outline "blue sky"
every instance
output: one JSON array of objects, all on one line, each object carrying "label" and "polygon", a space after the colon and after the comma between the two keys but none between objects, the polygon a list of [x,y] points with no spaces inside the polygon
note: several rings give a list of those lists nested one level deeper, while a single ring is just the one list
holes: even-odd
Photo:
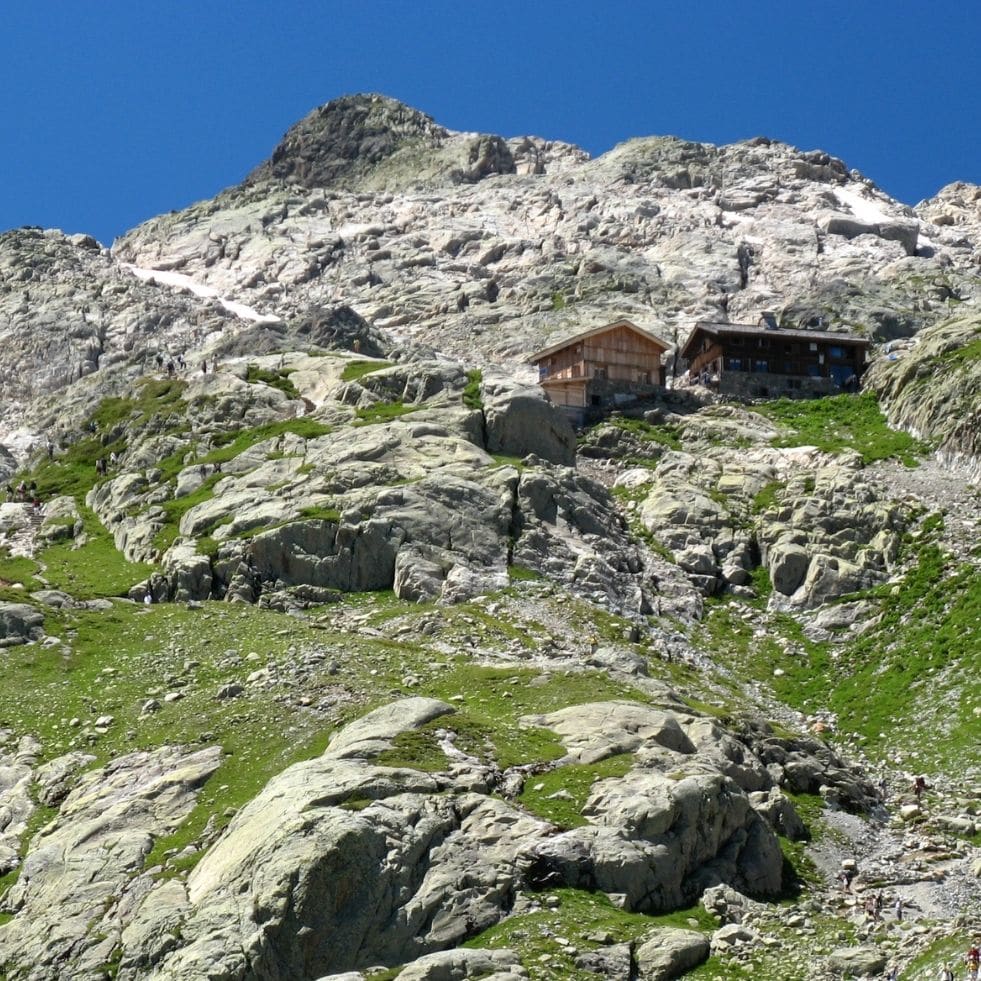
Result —
[{"label": "blue sky", "polygon": [[981,4],[959,0],[825,0],[821,3],[717,0],[618,0],[469,3],[464,0],[266,0],[11,0],[0,5],[0,102],[3,166],[0,172],[0,230],[25,224],[89,232],[105,243],[149,217],[207,197],[236,182],[268,156],[288,126],[323,101],[357,91],[379,91],[422,109],[448,128],[565,139],[598,155],[628,137],[666,133],[716,144],[761,135],[835,154],[911,205],[955,179],[981,183],[981,133],[978,98],[981,57]]}]

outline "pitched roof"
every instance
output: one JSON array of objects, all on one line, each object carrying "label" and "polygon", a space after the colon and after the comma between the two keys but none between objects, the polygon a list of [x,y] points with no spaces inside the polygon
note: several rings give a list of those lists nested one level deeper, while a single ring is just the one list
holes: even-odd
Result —
[{"label": "pitched roof", "polygon": [[750,325],[714,322],[697,322],[680,353],[682,357],[687,358],[691,346],[700,332],[714,337],[729,336],[772,336],[798,340],[831,342],[845,345],[867,347],[871,345],[868,339],[840,332],[799,329],[769,328]]},{"label": "pitched roof", "polygon": [[644,339],[661,348],[662,352],[668,350],[670,345],[656,336],[638,327],[627,319],[620,319],[611,323],[594,328],[588,330],[572,336],[537,352],[529,358],[529,362],[534,363],[574,344],[603,333],[615,327],[626,327]]}]

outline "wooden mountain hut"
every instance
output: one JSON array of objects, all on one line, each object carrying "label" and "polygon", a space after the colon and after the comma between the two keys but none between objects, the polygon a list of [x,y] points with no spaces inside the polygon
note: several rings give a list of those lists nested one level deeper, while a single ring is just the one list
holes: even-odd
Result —
[{"label": "wooden mountain hut", "polygon": [[539,368],[539,382],[553,402],[566,410],[576,423],[581,424],[589,417],[638,399],[652,396],[665,385],[665,372],[661,357],[670,345],[625,319],[583,332],[535,353],[529,360]]},{"label": "wooden mountain hut", "polygon": [[772,316],[764,316],[758,325],[705,322],[697,322],[681,351],[681,357],[687,360],[689,378],[692,383],[701,383],[720,392],[737,398],[812,397],[847,391],[857,391],[865,366],[870,343],[867,339],[839,332],[778,328]]}]

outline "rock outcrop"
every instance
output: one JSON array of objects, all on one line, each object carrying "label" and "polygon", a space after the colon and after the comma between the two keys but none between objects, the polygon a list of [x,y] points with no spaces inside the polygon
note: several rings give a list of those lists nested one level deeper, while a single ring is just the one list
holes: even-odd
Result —
[{"label": "rock outcrop", "polygon": [[981,476],[981,413],[976,395],[981,388],[981,319],[967,313],[924,329],[909,343],[888,346],[868,372],[867,384],[877,392],[891,423],[934,445],[937,455],[950,467],[964,471],[975,481]]}]

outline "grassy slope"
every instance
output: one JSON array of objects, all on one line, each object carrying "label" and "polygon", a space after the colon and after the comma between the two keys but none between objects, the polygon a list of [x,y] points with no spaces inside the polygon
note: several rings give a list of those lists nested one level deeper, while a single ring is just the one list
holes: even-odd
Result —
[{"label": "grassy slope", "polygon": [[[399,631],[399,643],[238,605],[206,604],[201,609],[116,603],[111,610],[48,611],[45,630],[63,641],[59,647],[18,647],[5,653],[5,696],[0,709],[0,725],[39,736],[48,759],[76,746],[96,753],[96,766],[125,751],[168,743],[221,743],[227,756],[217,774],[205,787],[196,810],[175,835],[157,842],[148,862],[165,862],[165,874],[184,874],[197,856],[175,858],[166,854],[198,840],[211,815],[217,815],[219,827],[277,771],[322,750],[337,725],[398,693],[431,695],[452,701],[458,713],[399,741],[384,761],[433,769],[444,765],[435,729],[452,729],[458,747],[500,765],[555,760],[563,752],[552,732],[519,724],[520,717],[584,701],[617,697],[646,698],[643,692],[594,672],[547,672],[514,664],[489,668],[456,651],[533,655],[549,639],[542,625],[521,617],[510,606],[491,617],[479,603],[439,610],[439,642],[422,641],[418,626],[434,609],[400,603],[389,594],[348,597],[331,615],[345,609],[374,627]],[[920,551],[902,591],[881,590],[870,597],[883,611],[882,623],[833,660],[829,646],[806,643],[791,617],[771,617],[766,639],[754,638],[739,602],[714,603],[696,638],[722,668],[720,675],[694,675],[683,666],[651,661],[651,674],[691,690],[692,703],[725,716],[747,708],[742,681],[762,678],[789,704],[806,709],[825,707],[838,711],[842,727],[859,734],[869,749],[885,753],[916,719],[916,684],[966,689],[973,655],[966,624],[978,621],[978,588],[969,575],[946,569],[928,535],[908,546]],[[623,913],[602,897],[563,889],[553,908],[531,909],[484,933],[474,944],[516,946],[533,977],[579,977],[560,936],[582,949],[598,943],[588,933],[627,940],[651,929],[658,919]],[[848,403],[856,415],[839,417],[822,403],[796,403],[771,410],[787,430],[781,441],[817,444],[830,451],[854,447],[869,460],[913,451],[912,443],[893,441],[873,403],[865,398]],[[85,514],[89,541],[81,550],[59,545],[47,552],[48,578],[82,595],[115,595],[147,572],[122,561],[90,514]],[[521,801],[530,811],[564,826],[577,825],[592,781],[627,769],[629,756],[588,767],[565,766],[529,782]],[[106,444],[95,436],[58,466],[42,467],[49,488],[79,493],[94,481],[91,454],[106,452]],[[292,420],[236,434],[200,457],[203,463],[227,460],[261,440],[291,431],[311,439],[327,429],[309,420]],[[625,623],[585,604],[571,603],[561,613],[570,631],[622,642]],[[252,671],[273,664],[273,680],[312,653],[301,687],[248,679]],[[972,703],[968,699],[947,733],[961,752],[971,751]],[[32,584],[38,570],[29,560],[0,560],[0,578]],[[779,956],[763,950],[757,956],[756,977],[780,977]],[[672,922],[710,929],[703,913],[682,912]],[[244,686],[240,698],[218,701],[214,694],[229,681]],[[140,418],[146,407],[112,405],[111,417]],[[104,713],[116,719],[105,734],[94,732],[91,722]],[[153,390],[147,397],[171,408],[178,393]],[[721,977],[714,958],[690,977]],[[159,712],[141,715],[141,707],[151,697],[162,702]],[[538,582],[515,582],[507,594],[538,589]],[[948,765],[947,750],[934,741],[937,767]],[[792,856],[803,879],[809,874],[800,849]],[[673,431],[650,438],[673,446]],[[184,693],[179,701],[163,701],[170,690]],[[921,715],[924,736],[936,721]],[[829,918],[828,932],[842,926]]]}]

